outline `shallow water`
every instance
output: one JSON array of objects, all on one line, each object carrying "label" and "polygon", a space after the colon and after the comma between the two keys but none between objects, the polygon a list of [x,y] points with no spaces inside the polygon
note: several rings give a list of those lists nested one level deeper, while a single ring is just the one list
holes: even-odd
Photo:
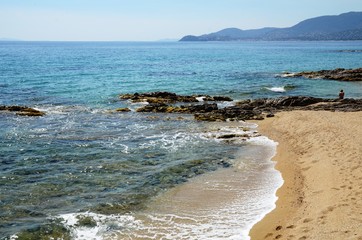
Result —
[{"label": "shallow water", "polygon": [[[8,236],[23,231],[34,231],[49,223],[49,219],[60,218],[71,219],[80,214],[90,214],[99,226],[85,229],[99,239],[108,236],[127,234],[135,238],[142,234],[168,237],[168,229],[177,228],[180,236],[192,236],[198,240],[213,235],[228,238],[247,239],[247,228],[273,206],[275,190],[280,183],[277,172],[273,171],[269,156],[261,153],[268,150],[268,144],[254,146],[251,140],[222,141],[216,136],[233,132],[253,134],[248,127],[238,124],[215,125],[211,123],[196,122],[190,115],[168,114],[117,113],[113,111],[120,107],[128,107],[134,110],[141,105],[119,100],[118,95],[124,93],[159,91],[169,91],[181,94],[201,94],[229,96],[236,100],[248,98],[300,95],[334,98],[343,87],[347,97],[362,97],[362,84],[331,81],[282,78],[275,77],[285,71],[292,72],[307,70],[362,67],[361,51],[344,51],[349,50],[362,50],[361,42],[351,42],[249,42],[227,43],[131,43],[33,42],[0,42],[0,105],[24,105],[46,111],[46,116],[38,118],[28,118],[2,112],[0,118],[0,236]],[[186,210],[187,224],[179,220],[184,215],[177,215],[184,206],[180,206],[170,210],[164,202],[177,189],[196,189],[197,177],[208,178],[211,185],[199,185],[202,189],[211,187],[215,193],[222,190],[214,180],[228,176],[226,170],[234,173],[231,178],[225,180],[233,190],[225,193],[226,198],[217,200],[226,204],[229,208],[213,206],[208,210],[213,216],[217,213],[224,218],[217,219],[201,213],[201,219],[189,218],[187,211],[205,211],[195,205]],[[62,221],[74,237],[81,228]],[[254,206],[252,190],[260,190],[258,204]],[[208,229],[210,225],[216,226],[223,233]],[[185,201],[191,203],[196,196],[191,195]],[[153,232],[161,226],[165,229],[160,232]],[[195,204],[206,201],[196,198]],[[233,103],[217,103],[223,106]],[[222,169],[230,164],[232,168]]]}]

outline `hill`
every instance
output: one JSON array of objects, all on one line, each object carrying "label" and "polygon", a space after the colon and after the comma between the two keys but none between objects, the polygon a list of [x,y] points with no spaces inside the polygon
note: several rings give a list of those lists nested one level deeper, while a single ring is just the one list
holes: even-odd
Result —
[{"label": "hill", "polygon": [[229,41],[252,40],[279,41],[298,40],[362,40],[362,12],[348,12],[350,13],[345,13],[335,16],[324,16],[308,19],[288,28],[273,28],[269,27],[260,29],[247,30],[243,30],[236,28],[229,28],[213,33],[197,36],[189,35],[184,37],[179,41]]}]

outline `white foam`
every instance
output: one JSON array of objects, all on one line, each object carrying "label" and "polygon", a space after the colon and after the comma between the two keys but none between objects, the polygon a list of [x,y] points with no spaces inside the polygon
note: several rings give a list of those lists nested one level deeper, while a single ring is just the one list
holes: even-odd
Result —
[{"label": "white foam", "polygon": [[[274,169],[274,162],[270,161],[275,153],[276,146],[275,142],[265,137],[257,137],[250,143],[259,146],[261,145],[266,147],[257,147],[243,156],[250,158],[245,164],[251,166],[242,170],[229,169],[204,175],[193,181],[194,188],[186,185],[185,190],[181,184],[171,195],[161,196],[160,200],[156,200],[156,205],[161,204],[163,205],[155,208],[151,207],[151,211],[141,214],[136,215],[136,219],[143,219],[139,222],[138,229],[125,230],[121,235],[126,237],[138,239],[186,239],[197,240],[210,239],[214,240],[221,239],[246,240],[250,239],[248,235],[250,230],[254,224],[260,221],[264,216],[275,208],[276,196],[276,190],[282,185],[283,181],[279,172]],[[213,192],[214,192],[219,200],[214,204],[214,197],[210,197],[210,202],[206,199],[200,205],[198,201]],[[223,199],[223,192],[229,197]],[[195,192],[193,196],[191,192]]]},{"label": "white foam", "polygon": [[95,113],[106,112],[106,110],[100,109],[93,109],[88,107],[76,105],[72,106],[58,105],[60,106],[49,105],[48,106],[44,106],[36,107],[37,110],[42,111],[48,114],[62,115],[66,115],[73,112],[86,112]]},{"label": "white foam", "polygon": [[225,101],[223,102],[218,102],[217,104],[218,108],[221,108],[219,109],[233,106],[235,106],[235,103],[238,101]]},{"label": "white foam", "polygon": [[[106,237],[116,233],[120,231],[121,229],[126,228],[126,229],[139,228],[140,221],[135,220],[134,216],[126,215],[105,215],[88,212],[79,214],[73,213],[60,215],[59,218],[63,219],[63,223],[71,232],[73,240],[102,240]],[[96,226],[92,227],[78,226],[79,217],[90,217],[96,222]]]},{"label": "white foam", "polygon": [[171,151],[172,152],[176,151],[181,148],[188,146],[191,144],[197,144],[198,140],[200,137],[198,133],[188,132],[176,132],[172,134],[166,133],[156,134],[151,136],[147,136],[144,138],[149,140],[144,143],[140,144],[140,148],[142,149],[146,149],[154,147],[159,147],[165,150]]},{"label": "white foam", "polygon": [[274,92],[286,92],[286,90],[284,86],[280,87],[276,87],[266,88],[267,89]]},{"label": "white foam", "polygon": [[205,97],[206,96],[202,96],[200,97],[196,97],[196,100],[200,101],[198,102],[203,102]]},{"label": "white foam", "polygon": [[286,72],[284,73],[275,75],[278,77],[285,78],[291,77],[293,77],[298,73],[292,73]]},{"label": "white foam", "polygon": [[[243,122],[245,123],[240,123],[239,122],[237,126],[219,126],[215,129],[212,129],[202,134],[203,138],[212,138],[218,141],[223,141],[227,140],[222,136],[229,135],[234,135],[236,136],[230,139],[235,140],[237,141],[238,139],[242,141],[249,140],[247,139],[259,136],[259,134],[256,130],[256,124],[252,124]],[[226,138],[229,139],[231,138]]]},{"label": "white foam", "polygon": [[278,143],[264,136],[257,136],[253,138],[250,138],[250,140],[248,142],[258,145],[270,146],[275,147],[279,144]]}]

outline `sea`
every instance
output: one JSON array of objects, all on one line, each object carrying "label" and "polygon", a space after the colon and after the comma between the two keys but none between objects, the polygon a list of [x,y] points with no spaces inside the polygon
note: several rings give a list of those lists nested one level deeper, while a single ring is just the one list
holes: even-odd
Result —
[{"label": "sea", "polygon": [[[185,95],[229,96],[234,102],[217,102],[219,107],[232,106],[238,100],[301,95],[337,99],[339,90],[344,89],[346,98],[362,98],[362,82],[343,82],[318,79],[288,78],[286,73],[327,69],[362,67],[362,41],[356,41],[220,42],[1,42],[0,43],[0,105],[17,105],[30,107],[46,112],[44,117],[28,117],[0,111],[0,239],[248,239],[249,229],[275,207],[277,189],[284,183],[272,160],[276,152],[278,143],[258,133],[257,122],[197,122],[191,114],[143,113],[135,111],[148,103],[134,103],[119,98],[120,94],[165,91]],[[116,108],[130,108],[131,112],[117,112]],[[234,133],[236,138],[221,138]]]}]

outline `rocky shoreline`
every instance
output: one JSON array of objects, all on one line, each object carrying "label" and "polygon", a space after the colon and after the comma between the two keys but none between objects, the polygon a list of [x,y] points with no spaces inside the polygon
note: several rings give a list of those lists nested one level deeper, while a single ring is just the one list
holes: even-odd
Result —
[{"label": "rocky shoreline", "polygon": [[[273,117],[275,113],[283,111],[302,110],[327,111],[334,111],[349,112],[362,111],[362,99],[327,99],[304,96],[288,96],[275,98],[247,99],[236,102],[231,106],[220,108],[217,102],[233,101],[231,98],[222,96],[183,96],[168,92],[151,92],[153,93],[133,94],[120,95],[121,101],[142,102],[147,102],[148,104],[137,109],[136,112],[153,113],[172,113],[193,114],[195,119],[199,121],[229,121],[262,120],[266,118]],[[0,106],[0,111],[9,112],[14,112],[18,115],[23,116],[43,116],[47,113],[29,107],[21,106]],[[114,112],[126,113],[132,111],[128,108],[119,108]],[[181,103],[188,103],[183,105]]]},{"label": "rocky shoreline", "polygon": [[308,71],[296,73],[291,73],[287,72],[280,76],[284,77],[288,77],[295,78],[302,77],[312,79],[324,79],[328,80],[347,81],[362,81],[362,68],[352,69],[337,68],[337,69],[332,70]]},{"label": "rocky shoreline", "polygon": [[[179,96],[173,93],[161,92],[142,94],[142,101],[148,102],[149,104],[136,110],[138,112],[169,113],[183,113],[194,114],[195,119],[201,121],[216,121],[255,120],[262,120],[267,117],[273,117],[276,112],[296,110],[335,111],[343,111],[347,112],[362,111],[362,99],[327,99],[302,96],[290,96],[271,99],[267,98],[251,100],[251,99],[236,102],[234,106],[219,108],[216,102],[221,101],[232,101],[232,99],[224,97],[197,96],[202,102],[189,101],[193,96]],[[163,96],[173,96],[172,99],[185,99],[194,104],[182,105],[175,105],[169,104],[171,101]],[[120,99],[129,99],[138,101],[140,94],[134,94],[120,95]],[[177,100],[171,102],[177,104]],[[146,100],[149,98],[153,100],[150,101]]]}]

